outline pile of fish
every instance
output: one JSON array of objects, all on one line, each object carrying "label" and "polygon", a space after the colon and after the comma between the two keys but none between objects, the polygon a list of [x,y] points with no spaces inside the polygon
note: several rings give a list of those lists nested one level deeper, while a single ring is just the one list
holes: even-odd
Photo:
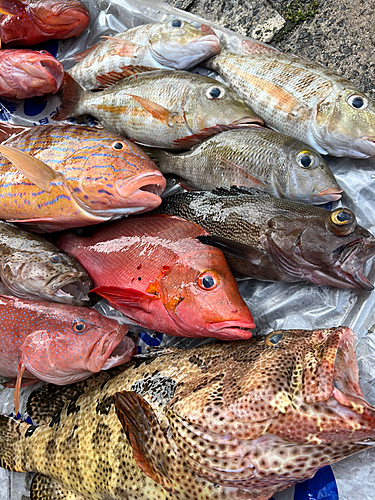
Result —
[{"label": "pile of fish", "polygon": [[[355,333],[347,327],[307,330],[279,330],[252,337],[254,318],[238,289],[236,278],[270,281],[302,282],[369,291],[374,289],[363,268],[375,254],[375,237],[358,223],[354,211],[342,206],[330,210],[316,205],[340,201],[343,191],[321,154],[375,159],[375,104],[347,80],[319,64],[246,40],[234,54],[206,24],[197,28],[181,19],[143,25],[107,37],[75,56],[75,65],[67,71],[50,53],[23,48],[52,38],[78,37],[89,25],[89,12],[79,0],[0,0],[0,86],[0,97],[20,99],[56,93],[62,101],[51,125],[25,126],[0,122],[0,375],[8,378],[7,387],[14,387],[14,408],[17,416],[20,387],[42,380],[51,383],[31,395],[27,409],[34,425],[0,414],[0,466],[9,470],[38,472],[31,484],[31,500],[74,499],[239,499],[267,500],[273,494],[314,475],[318,469],[375,444],[375,409],[366,402],[360,388],[354,347]],[[169,348],[136,355],[136,326],[171,336],[217,340],[188,350]],[[119,321],[104,316],[91,306],[104,299],[122,315]],[[199,64],[217,72],[225,83],[189,70]],[[67,118],[81,119],[87,113],[97,120],[97,127],[68,123]]]}]

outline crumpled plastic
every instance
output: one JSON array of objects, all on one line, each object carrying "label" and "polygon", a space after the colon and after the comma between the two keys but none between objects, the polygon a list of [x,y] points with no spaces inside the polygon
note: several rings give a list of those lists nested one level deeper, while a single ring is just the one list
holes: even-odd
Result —
[{"label": "crumpled plastic", "polygon": [[[360,373],[360,383],[366,399],[375,405],[375,293],[304,284],[265,283],[253,280],[239,281],[239,288],[254,317],[257,328],[256,333],[265,334],[275,329],[299,328],[312,329],[343,325],[353,328],[357,335],[356,349]],[[48,42],[42,47],[57,56],[67,69],[74,64],[73,56],[98,42],[101,36],[114,34],[141,24],[176,19],[184,19],[199,27],[201,23],[210,25],[231,50],[235,51],[245,37],[185,12],[179,11],[158,0],[83,0],[91,14],[90,28],[77,39]],[[375,449],[369,449],[321,470],[311,479],[275,495],[273,500],[374,500]],[[341,201],[333,206],[346,206],[354,211],[360,224],[375,234],[375,160],[358,160],[328,157],[328,163],[345,193]],[[8,120],[12,123],[30,125],[53,123],[51,116],[59,106],[59,98],[55,95],[49,101],[39,98],[18,101],[0,100],[0,120]],[[0,468],[0,500],[25,500],[29,495],[32,474],[11,473]],[[202,343],[202,339],[184,339],[171,337],[140,328],[132,324],[129,328],[138,333],[138,352],[143,352],[149,346],[165,346],[194,347]],[[5,389],[0,395],[0,413],[11,414],[13,410],[13,389]],[[117,317],[120,321],[129,322],[102,300],[96,307],[104,314]],[[25,419],[25,401],[36,385],[21,389],[21,414]],[[375,262],[368,262],[364,272],[371,282],[375,282]],[[90,117],[85,123],[94,123]],[[192,71],[205,72],[199,68]],[[209,76],[216,76],[210,71]]]}]

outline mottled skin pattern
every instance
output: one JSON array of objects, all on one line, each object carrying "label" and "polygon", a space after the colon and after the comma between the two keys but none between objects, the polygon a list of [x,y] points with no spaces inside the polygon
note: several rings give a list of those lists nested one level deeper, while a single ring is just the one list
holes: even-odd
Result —
[{"label": "mottled skin pattern", "polygon": [[[16,220],[45,231],[54,231],[66,228],[93,224],[132,213],[147,211],[159,205],[161,201],[160,195],[165,185],[165,180],[155,165],[140,148],[120,137],[107,131],[83,126],[66,125],[62,126],[42,126],[26,128],[16,135],[11,135],[2,145],[9,146],[40,160],[57,176],[49,183],[48,189],[41,188],[46,175],[44,171],[34,167],[35,182],[31,182],[27,177],[27,169],[23,173],[6,158],[0,153],[0,218],[8,220]],[[4,135],[10,133],[5,124]],[[22,161],[27,166],[27,159]]]},{"label": "mottled skin pattern", "polygon": [[340,188],[329,168],[321,156],[304,143],[268,129],[255,127],[247,130],[235,130],[222,132],[206,140],[189,151],[178,154],[169,153],[161,150],[153,149],[151,155],[162,172],[176,174],[188,182],[191,187],[198,190],[209,190],[221,187],[239,186],[254,187],[280,198],[288,198],[307,203],[319,204],[339,199]]},{"label": "mottled skin pattern", "polygon": [[81,86],[87,89],[106,87],[133,73],[158,69],[171,69],[184,70],[190,68],[206,58],[218,52],[219,48],[219,41],[214,33],[208,34],[196,29],[187,22],[176,20],[166,23],[157,23],[138,26],[125,32],[117,34],[109,39],[102,39],[99,44],[86,51],[87,55],[72,68],[68,72]]},{"label": "mottled skin pattern", "polygon": [[87,293],[92,284],[88,274],[74,258],[62,251],[55,245],[41,237],[23,230],[9,223],[0,222],[0,267],[1,293],[8,293],[23,298],[42,298],[46,300],[80,306],[88,304],[89,300]]},{"label": "mottled skin pattern", "polygon": [[37,475],[31,488],[33,500],[50,498],[51,490],[65,494],[71,499],[140,500],[190,499],[221,500],[237,499],[266,500],[274,493],[311,476],[320,468],[368,447],[375,436],[375,410],[364,399],[358,384],[358,373],[354,350],[354,334],[348,327],[311,331],[278,331],[242,342],[209,344],[188,351],[172,349],[138,360],[112,379],[72,399],[45,425],[38,427],[18,423],[10,417],[0,416],[0,462],[3,467],[18,471],[37,471],[49,478]]},{"label": "mottled skin pattern", "polygon": [[106,129],[124,136],[145,145],[171,149],[183,149],[199,142],[204,138],[227,129],[257,123],[263,123],[235,92],[213,79],[184,71],[170,70],[156,70],[131,76],[100,92],[85,91],[67,74],[63,84],[63,100],[55,119],[59,120],[88,113],[96,117]]},{"label": "mottled skin pattern", "polygon": [[332,215],[340,213],[340,209],[330,212],[322,208],[284,199],[279,199],[255,189],[232,189],[218,189],[212,192],[191,192],[168,197],[156,211],[160,213],[171,214],[184,218],[201,226],[211,233],[212,237],[198,237],[206,243],[217,246],[223,250],[232,270],[238,274],[266,281],[310,281],[316,284],[371,290],[372,286],[362,273],[362,264],[375,254],[375,238],[371,233],[357,224],[353,213],[351,217],[351,232],[347,235],[335,234],[342,229],[339,223],[333,229],[329,229],[329,222]]},{"label": "mottled skin pattern", "polygon": [[[363,158],[375,156],[375,103],[356,88],[349,81],[332,70],[312,61],[290,54],[283,54],[274,49],[265,48],[257,44],[246,43],[245,49],[255,52],[247,55],[236,55],[224,49],[204,65],[217,71],[227,84],[241,96],[245,101],[271,128],[309,144],[320,153],[325,154]],[[354,97],[360,98],[357,102],[353,101]]]}]

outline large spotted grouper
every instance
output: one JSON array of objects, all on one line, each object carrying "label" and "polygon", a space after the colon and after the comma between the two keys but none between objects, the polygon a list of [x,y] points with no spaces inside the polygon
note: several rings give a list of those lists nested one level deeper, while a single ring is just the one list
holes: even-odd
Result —
[{"label": "large spotted grouper", "polygon": [[[278,331],[246,341],[208,344],[189,350],[169,349],[135,359],[119,374],[85,391],[82,386],[42,390],[34,394],[28,404],[28,412],[39,426],[22,423],[10,417],[0,415],[0,465],[15,471],[38,471],[31,486],[31,500],[64,499],[146,500],[186,499],[232,500],[236,499],[267,500],[276,492],[314,475],[318,469],[373,445],[375,434],[375,409],[365,401],[358,383],[358,371],[354,348],[355,333],[346,326],[322,330],[306,331],[302,330]],[[52,407],[58,412],[46,414]],[[65,399],[65,407],[59,404]]]}]

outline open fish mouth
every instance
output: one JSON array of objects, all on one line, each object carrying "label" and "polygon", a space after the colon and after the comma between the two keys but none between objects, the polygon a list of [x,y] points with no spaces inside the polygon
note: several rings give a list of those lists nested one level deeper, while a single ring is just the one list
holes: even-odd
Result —
[{"label": "open fish mouth", "polygon": [[206,329],[216,337],[225,340],[230,340],[249,339],[252,335],[251,329],[255,329],[255,325],[253,321],[224,321],[222,322],[210,323],[206,323]]},{"label": "open fish mouth", "polygon": [[60,65],[55,63],[55,61],[50,59],[45,59],[47,60],[41,60],[40,62],[41,66],[51,74],[56,83],[56,88],[55,92],[59,89],[62,83],[64,74],[61,70],[61,69]]},{"label": "open fish mouth", "polygon": [[322,204],[327,203],[332,201],[336,201],[340,199],[342,195],[343,189],[329,188],[312,197],[314,198],[313,199],[313,203],[316,204]]},{"label": "open fish mouth", "polygon": [[138,213],[155,208],[159,206],[161,202],[161,196],[166,186],[166,179],[161,174],[151,174],[147,173],[138,176],[132,180],[126,179],[120,180],[116,182],[116,189],[118,194],[125,199],[125,208],[139,207]]},{"label": "open fish mouth", "polygon": [[106,370],[124,363],[130,359],[131,355],[135,354],[136,348],[132,339],[126,336],[128,329],[127,325],[124,324],[119,326],[118,330],[112,332],[102,338],[94,345],[89,357],[88,368],[93,372],[97,372],[101,370]]},{"label": "open fish mouth", "polygon": [[90,301],[88,294],[91,288],[93,288],[93,283],[88,276],[78,276],[75,274],[68,273],[51,280],[45,288],[46,293],[51,296],[53,296],[53,300],[62,303],[81,306],[88,305]]},{"label": "open fish mouth", "polygon": [[228,129],[237,128],[242,128],[261,127],[264,125],[264,121],[259,117],[257,117],[254,113],[254,116],[245,117],[235,121],[231,123],[228,127]]},{"label": "open fish mouth", "polygon": [[363,264],[375,254],[375,239],[367,240],[358,239],[348,244],[341,250],[339,259],[334,268],[338,275],[346,282],[353,285],[353,288],[358,288],[369,291],[373,290],[373,286],[365,276],[363,270]]}]

